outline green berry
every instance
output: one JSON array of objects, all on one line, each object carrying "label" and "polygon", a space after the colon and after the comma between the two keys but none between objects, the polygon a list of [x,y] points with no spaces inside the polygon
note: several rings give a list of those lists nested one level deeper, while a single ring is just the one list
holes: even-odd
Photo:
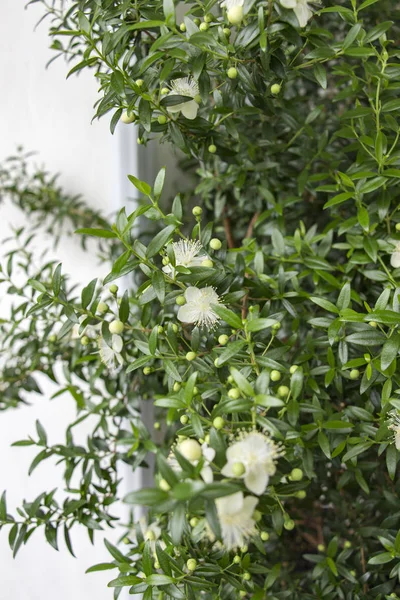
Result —
[{"label": "green berry", "polygon": [[111,334],[121,334],[124,330],[124,325],[122,321],[118,320],[114,320],[110,323],[109,324],[109,330]]},{"label": "green berry", "polygon": [[90,338],[89,340],[88,336],[85,335],[81,337],[80,342],[82,346],[87,346],[90,342]]},{"label": "green berry", "polygon": [[200,216],[202,213],[203,212],[201,207],[199,206],[195,206],[192,210],[192,214],[195,216]]},{"label": "green berry", "polygon": [[291,472],[289,478],[293,481],[301,481],[303,478],[303,471],[299,468],[293,468]]},{"label": "green berry", "polygon": [[176,304],[180,306],[182,306],[186,304],[186,300],[184,296],[182,295],[178,295],[176,299]]},{"label": "green berry", "polygon": [[117,294],[119,288],[118,287],[116,284],[111,284],[109,287],[109,289],[110,293],[115,294],[113,295]]},{"label": "green berry", "polygon": [[304,490],[300,490],[295,494],[296,498],[297,498],[301,500],[305,499],[306,495],[306,491]]},{"label": "green berry", "polygon": [[241,462],[235,462],[232,467],[233,475],[234,473],[235,477],[241,477],[245,472],[245,467],[243,463]]},{"label": "green berry", "polygon": [[209,144],[208,150],[211,154],[215,154],[217,150],[217,148],[215,144],[211,144],[210,146]]},{"label": "green berry", "polygon": [[185,357],[187,361],[192,361],[196,359],[197,355],[195,352],[191,351],[189,353],[188,351]]},{"label": "green berry", "polygon": [[271,86],[270,90],[273,95],[278,95],[280,93],[281,89],[281,85],[280,85],[276,83]]},{"label": "green berry", "polygon": [[232,67],[228,69],[227,74],[228,78],[232,79],[236,79],[238,74],[237,69],[234,67]]},{"label": "green berry", "polygon": [[167,121],[167,119],[165,115],[159,115],[157,119],[159,124],[162,125],[164,125]]},{"label": "green berry", "polygon": [[280,372],[276,370],[272,370],[270,374],[270,377],[273,382],[278,382],[281,378],[281,374]]},{"label": "green berry", "polygon": [[227,335],[223,334],[218,337],[218,343],[223,346],[227,344],[229,340],[229,337]]},{"label": "green berry", "polygon": [[213,421],[213,425],[215,429],[220,430],[224,427],[225,423],[223,418],[221,417],[216,417]]},{"label": "green berry", "polygon": [[209,244],[211,249],[216,250],[220,250],[222,246],[222,242],[217,238],[212,238]]},{"label": "green berry", "polygon": [[241,395],[240,392],[238,388],[233,388],[229,390],[228,393],[229,398],[234,399],[238,399],[240,396]]},{"label": "green berry", "polygon": [[182,425],[186,425],[188,423],[189,419],[190,418],[186,415],[182,415],[180,418],[180,421]]},{"label": "green berry", "polygon": [[186,565],[189,571],[193,571],[195,570],[197,566],[197,562],[195,559],[191,558],[186,563]]},{"label": "green berry", "polygon": [[355,380],[357,380],[358,379],[360,375],[360,371],[357,369],[352,369],[350,372],[350,379]]},{"label": "green berry", "polygon": [[288,387],[283,385],[278,387],[278,396],[283,397],[287,397],[290,391]]}]

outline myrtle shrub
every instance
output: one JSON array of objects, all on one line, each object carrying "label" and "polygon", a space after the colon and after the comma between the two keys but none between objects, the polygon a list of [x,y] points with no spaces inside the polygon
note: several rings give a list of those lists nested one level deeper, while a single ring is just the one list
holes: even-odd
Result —
[{"label": "myrtle shrub", "polygon": [[[154,462],[154,486],[130,492],[123,501],[148,507],[146,519],[132,523],[121,536],[126,544],[118,548],[106,542],[112,559],[89,570],[116,569],[110,584],[117,598],[123,587],[148,599],[370,599],[397,598],[400,593],[400,498],[396,474],[400,445],[400,376],[396,361],[400,346],[400,216],[397,202],[400,173],[400,54],[398,49],[400,5],[392,0],[324,0],[320,4],[301,0],[230,0],[189,3],[170,0],[82,0],[68,3],[31,0],[42,5],[51,24],[52,47],[70,63],[69,75],[90,68],[101,86],[95,116],[111,115],[110,128],[137,125],[138,143],[154,148],[153,139],[177,148],[195,179],[192,197],[178,192],[173,200],[162,195],[166,169],[161,169],[152,184],[128,176],[142,197],[132,214],[121,210],[111,225],[96,216],[79,224],[78,234],[98,238],[111,265],[104,282],[92,280],[77,297],[58,268],[28,275],[33,290],[13,316],[28,325],[27,340],[35,339],[30,379],[54,363],[64,364],[64,374],[51,376],[76,402],[79,418],[67,428],[65,444],[49,445],[40,423],[36,434],[17,443],[39,447],[31,471],[43,460],[57,456],[63,469],[69,496],[61,505],[54,490],[25,503],[16,517],[7,513],[5,495],[0,506],[1,525],[11,527],[10,542],[15,553],[39,526],[54,547],[61,527],[71,550],[70,528],[79,523],[90,531],[117,525],[112,506],[119,500],[117,464],[125,462],[133,469]],[[72,427],[91,415],[97,422],[86,446],[74,445]],[[155,423],[146,425],[141,415],[149,403],[155,408]],[[28,210],[40,210],[40,203],[27,202]],[[10,344],[18,333],[12,327],[7,334]],[[44,335],[35,338],[36,321]]]}]

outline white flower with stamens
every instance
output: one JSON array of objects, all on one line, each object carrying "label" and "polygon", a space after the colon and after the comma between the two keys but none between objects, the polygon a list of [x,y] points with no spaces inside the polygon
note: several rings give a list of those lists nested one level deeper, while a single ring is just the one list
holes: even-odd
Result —
[{"label": "white flower with stamens", "polygon": [[216,499],[216,506],[220,524],[223,543],[228,550],[234,549],[243,546],[256,532],[255,521],[253,517],[255,508],[258,502],[258,498],[251,496],[244,497],[241,491],[231,495]]},{"label": "white flower with stamens", "polygon": [[[187,438],[189,439],[184,440],[177,445],[178,452],[195,467],[202,460],[203,464],[200,475],[205,483],[212,483],[213,479],[213,472],[210,466],[215,456],[215,450],[209,447],[207,443],[203,443],[201,447],[197,440]],[[174,471],[179,472],[180,470],[180,465],[172,451],[167,459],[170,466]]]},{"label": "white flower with stamens", "polygon": [[186,300],[186,304],[180,307],[177,315],[179,320],[185,323],[193,323],[199,326],[204,326],[208,328],[213,328],[219,319],[218,315],[214,312],[213,305],[219,305],[219,298],[213,287],[198,288],[193,286],[186,289],[184,296]]},{"label": "white flower with stamens", "polygon": [[313,13],[309,5],[309,0],[280,0],[280,4],[285,8],[289,9],[293,9],[299,23],[300,27],[304,28],[313,15]]},{"label": "white flower with stamens", "polygon": [[243,12],[244,0],[224,0],[221,3],[221,7],[226,9],[227,13],[228,21],[235,25],[239,25],[243,19]]},{"label": "white flower with stamens", "polygon": [[[201,263],[208,257],[204,254],[200,254],[202,247],[201,243],[199,241],[185,240],[181,240],[172,244],[175,260],[175,266],[182,266],[188,268],[195,266],[201,266]],[[175,268],[169,264],[163,267],[163,271],[169,274],[175,275]]]},{"label": "white flower with stamens", "polygon": [[392,430],[394,433],[394,440],[395,446],[397,450],[400,450],[400,416],[397,412],[392,412],[389,416],[390,420],[390,424],[388,425],[388,429]]},{"label": "white flower with stamens", "polygon": [[103,363],[111,370],[115,370],[118,365],[122,365],[124,361],[120,353],[121,353],[123,346],[123,341],[122,337],[114,333],[111,337],[111,345],[110,347],[102,336],[98,338],[98,344],[100,357]]},{"label": "white flower with stamens", "polygon": [[168,95],[173,96],[177,95],[192,98],[191,100],[173,105],[167,106],[168,113],[177,113],[181,112],[188,119],[192,120],[196,118],[199,106],[199,105],[196,99],[199,95],[199,87],[197,82],[192,77],[185,77],[171,81],[171,90]]},{"label": "white flower with stamens", "polygon": [[269,477],[273,475],[276,470],[275,461],[282,453],[278,446],[266,435],[262,433],[254,431],[241,433],[239,439],[230,445],[226,453],[227,462],[221,471],[224,476],[229,477],[236,477],[243,478],[246,486],[248,490],[255,494],[260,495],[264,493],[269,481]]},{"label": "white flower with stamens", "polygon": [[396,245],[395,249],[392,254],[391,257],[390,262],[392,267],[395,268],[399,268],[400,266],[400,243],[399,241]]}]

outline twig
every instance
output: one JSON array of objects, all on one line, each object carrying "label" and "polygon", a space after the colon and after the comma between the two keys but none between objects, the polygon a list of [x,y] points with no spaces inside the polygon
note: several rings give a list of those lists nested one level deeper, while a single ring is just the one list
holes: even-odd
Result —
[{"label": "twig", "polygon": [[236,247],[235,242],[232,235],[230,223],[230,219],[226,216],[223,220],[223,223],[228,246],[231,249]]},{"label": "twig", "polygon": [[245,237],[245,238],[249,238],[252,237],[254,227],[257,220],[260,214],[260,213],[258,210],[253,216],[250,222],[249,223]]}]

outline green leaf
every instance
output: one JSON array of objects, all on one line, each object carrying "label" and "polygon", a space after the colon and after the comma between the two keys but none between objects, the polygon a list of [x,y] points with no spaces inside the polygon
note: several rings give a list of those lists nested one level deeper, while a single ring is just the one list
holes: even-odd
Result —
[{"label": "green leaf", "polygon": [[255,332],[263,330],[273,326],[274,325],[278,322],[276,319],[266,318],[258,318],[250,321],[247,326],[247,330],[250,332]]},{"label": "green leaf", "polygon": [[319,306],[330,312],[334,313],[339,314],[339,310],[334,304],[327,300],[322,298],[312,297],[310,297],[310,300]]},{"label": "green leaf", "polygon": [[107,238],[116,238],[117,234],[114,232],[110,230],[103,229],[97,228],[80,228],[75,231],[75,233],[92,236],[94,237]]},{"label": "green leaf", "polygon": [[145,255],[149,258],[153,257],[156,254],[166,245],[169,239],[177,227],[174,225],[169,225],[162,230],[153,238],[149,244]]},{"label": "green leaf", "polygon": [[368,450],[373,444],[372,442],[362,442],[354,446],[343,456],[342,461],[346,462],[354,458],[360,454]]},{"label": "green leaf", "polygon": [[86,570],[85,573],[89,573],[93,572],[109,570],[117,568],[117,565],[113,563],[101,563],[94,565]]},{"label": "green leaf", "polygon": [[129,504],[135,504],[139,505],[152,506],[160,503],[168,499],[169,496],[168,493],[156,488],[144,488],[135,492],[131,492],[125,496],[124,501]]},{"label": "green leaf", "polygon": [[145,195],[151,198],[151,187],[147,183],[140,180],[134,176],[132,175],[128,175],[128,178],[138,190],[139,191]]},{"label": "green leaf", "polygon": [[222,366],[226,362],[230,360],[240,352],[246,346],[246,342],[242,341],[236,341],[234,342],[230,342],[227,346],[218,357],[218,366]]},{"label": "green leaf", "polygon": [[217,315],[227,323],[227,324],[236,329],[242,329],[243,325],[242,326],[242,321],[240,317],[232,311],[222,305],[218,304],[213,306],[213,308]]},{"label": "green leaf", "polygon": [[236,368],[232,367],[230,370],[231,374],[234,378],[235,382],[239,388],[245,395],[250,396],[255,396],[255,393],[252,387],[248,381]]},{"label": "green leaf", "polygon": [[396,358],[399,350],[400,344],[400,335],[394,335],[386,341],[383,346],[381,356],[381,369],[386,370]]},{"label": "green leaf", "polygon": [[389,475],[391,480],[393,481],[395,477],[396,473],[398,458],[398,453],[394,444],[390,444],[392,445],[389,445],[386,451],[386,463]]}]

